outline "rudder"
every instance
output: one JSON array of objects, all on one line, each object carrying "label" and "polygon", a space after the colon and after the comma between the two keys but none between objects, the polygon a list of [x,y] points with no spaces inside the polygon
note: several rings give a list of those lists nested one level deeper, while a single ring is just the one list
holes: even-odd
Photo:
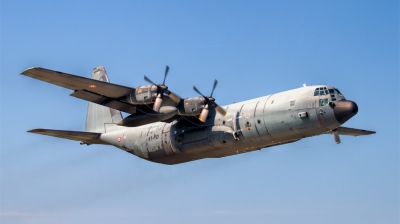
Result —
[{"label": "rudder", "polygon": [[[122,115],[120,111],[90,102],[88,104],[85,132],[89,132],[106,133],[106,125],[112,124],[114,127],[116,123],[122,120]],[[103,66],[99,66],[93,69],[91,78],[97,80],[110,83],[104,67]]]}]

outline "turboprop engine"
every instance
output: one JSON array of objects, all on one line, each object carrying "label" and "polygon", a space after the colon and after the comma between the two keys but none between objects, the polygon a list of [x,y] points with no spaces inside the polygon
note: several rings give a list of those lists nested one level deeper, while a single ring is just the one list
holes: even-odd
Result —
[{"label": "turboprop engine", "polygon": [[125,100],[129,103],[133,105],[139,105],[150,104],[154,102],[157,96],[157,86],[153,85],[148,85],[146,86],[140,86],[136,88],[135,87],[135,91],[127,95]]},{"label": "turboprop engine", "polygon": [[178,113],[183,116],[196,116],[200,114],[205,104],[205,98],[201,96],[199,97],[187,98],[183,100],[183,104],[180,104],[178,110],[179,110]]},{"label": "turboprop engine", "polygon": [[167,106],[172,100],[172,104],[177,105],[180,103],[181,99],[178,95],[168,90],[168,88],[165,84],[166,79],[169,69],[168,65],[166,68],[163,83],[161,84],[156,84],[152,81],[146,76],[143,78],[148,82],[152,84],[150,85],[136,87],[134,91],[129,94],[125,96],[125,101],[133,105],[142,105],[153,104],[153,110],[156,112],[160,112],[160,109],[163,105],[163,98],[168,97]]}]

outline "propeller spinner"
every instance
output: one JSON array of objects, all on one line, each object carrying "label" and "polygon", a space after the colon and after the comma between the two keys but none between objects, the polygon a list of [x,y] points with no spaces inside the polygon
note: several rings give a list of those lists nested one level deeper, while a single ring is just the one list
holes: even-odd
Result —
[{"label": "propeller spinner", "polygon": [[217,79],[216,81],[215,79],[211,94],[209,97],[204,96],[194,85],[193,88],[198,94],[199,94],[204,97],[205,101],[204,100],[205,104],[204,107],[200,114],[199,119],[201,122],[205,122],[207,119],[209,111],[209,107],[211,106],[215,108],[215,110],[223,116],[227,115],[226,114],[226,111],[216,103],[215,104],[215,100],[212,96],[215,89],[218,83]]},{"label": "propeller spinner", "polygon": [[157,86],[157,97],[154,103],[153,108],[154,111],[159,112],[162,104],[163,98],[162,100],[163,96],[164,93],[168,95],[174,102],[178,104],[181,100],[181,99],[179,96],[172,92],[168,90],[168,88],[165,84],[166,78],[168,74],[169,68],[169,66],[166,66],[166,68],[163,83],[159,85],[150,80],[147,76],[144,76],[144,79],[148,82],[156,86]]}]

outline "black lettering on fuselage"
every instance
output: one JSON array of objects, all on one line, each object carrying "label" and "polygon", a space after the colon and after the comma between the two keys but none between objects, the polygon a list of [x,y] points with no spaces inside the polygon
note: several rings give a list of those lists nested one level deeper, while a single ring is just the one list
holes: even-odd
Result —
[{"label": "black lettering on fuselage", "polygon": [[148,137],[148,141],[157,140],[159,137],[159,135],[155,134],[152,136]]}]

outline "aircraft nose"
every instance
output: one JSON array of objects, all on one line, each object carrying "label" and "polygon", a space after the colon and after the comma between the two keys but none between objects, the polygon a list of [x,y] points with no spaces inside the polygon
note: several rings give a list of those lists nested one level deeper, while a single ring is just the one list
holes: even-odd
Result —
[{"label": "aircraft nose", "polygon": [[346,100],[339,100],[341,101],[336,101],[334,104],[334,114],[338,122],[339,122],[342,124],[344,123],[352,117],[357,114],[358,110],[358,107],[356,103],[352,101]]}]

